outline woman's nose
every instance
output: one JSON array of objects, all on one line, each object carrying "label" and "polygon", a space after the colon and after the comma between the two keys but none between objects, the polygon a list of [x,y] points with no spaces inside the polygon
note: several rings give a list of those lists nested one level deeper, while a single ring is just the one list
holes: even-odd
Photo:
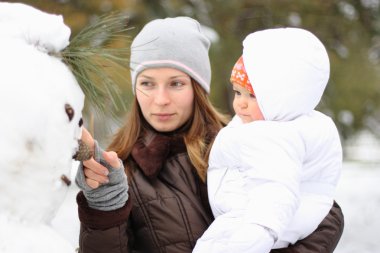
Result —
[{"label": "woman's nose", "polygon": [[158,91],[154,93],[154,100],[157,105],[165,105],[169,103],[170,101],[170,95],[168,91],[165,87],[160,87],[156,90]]}]

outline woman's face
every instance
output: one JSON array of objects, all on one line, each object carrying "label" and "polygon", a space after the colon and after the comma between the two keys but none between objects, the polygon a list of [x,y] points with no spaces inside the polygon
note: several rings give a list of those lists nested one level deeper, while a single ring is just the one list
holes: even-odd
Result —
[{"label": "woman's face", "polygon": [[190,117],[193,111],[194,91],[192,85],[191,78],[183,72],[173,68],[151,68],[143,71],[137,76],[136,85],[136,97],[141,109],[143,115],[147,122],[156,130],[162,132],[169,132],[177,129],[183,125]]}]

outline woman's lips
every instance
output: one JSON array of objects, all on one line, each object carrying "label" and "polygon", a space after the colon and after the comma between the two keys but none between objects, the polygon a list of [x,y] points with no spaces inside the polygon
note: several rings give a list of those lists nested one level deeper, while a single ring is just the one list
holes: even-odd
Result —
[{"label": "woman's lips", "polygon": [[152,115],[157,118],[159,119],[157,120],[164,121],[169,120],[174,114],[172,113],[157,113]]}]

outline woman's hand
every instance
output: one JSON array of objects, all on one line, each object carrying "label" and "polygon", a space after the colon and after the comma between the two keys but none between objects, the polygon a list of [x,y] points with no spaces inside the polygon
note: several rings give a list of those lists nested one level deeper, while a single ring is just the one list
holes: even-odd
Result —
[{"label": "woman's hand", "polygon": [[[109,170],[105,167],[96,161],[93,156],[89,160],[83,161],[83,169],[85,177],[86,184],[93,189],[98,188],[101,184],[105,184],[109,182],[108,173],[109,175]],[[105,161],[112,167],[117,169],[121,168],[120,162],[116,153],[112,151],[103,151],[102,155]],[[92,153],[94,153],[95,143],[93,138],[86,128],[82,127],[82,141],[88,146]]]},{"label": "woman's hand", "polygon": [[79,165],[75,181],[77,185],[82,191],[87,201],[88,206],[93,209],[104,211],[108,211],[115,210],[124,206],[128,199],[128,181],[124,170],[123,163],[118,157],[116,153],[111,151],[109,152],[103,151],[96,141],[92,137],[86,129],[82,127],[82,135],[80,147],[78,152],[82,161]]}]

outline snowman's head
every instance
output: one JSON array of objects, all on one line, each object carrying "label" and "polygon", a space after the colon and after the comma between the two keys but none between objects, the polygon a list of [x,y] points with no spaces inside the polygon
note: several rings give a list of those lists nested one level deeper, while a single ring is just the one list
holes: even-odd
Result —
[{"label": "snowman's head", "polygon": [[[82,111],[84,103],[84,95],[71,71],[58,57],[52,56],[50,51],[59,51],[69,38],[68,27],[64,25],[60,16],[46,14],[32,8],[29,14],[20,18],[25,24],[0,18],[0,27],[7,27],[9,33],[1,37],[0,44],[0,149],[0,211],[10,216],[24,220],[31,220],[35,221],[48,220],[60,204],[67,187],[61,179],[62,174],[68,175],[72,166],[72,157],[76,151],[81,132],[82,116]],[[40,14],[46,18],[43,26],[33,26],[33,14],[40,18]],[[13,29],[20,29],[23,33],[12,32]],[[62,36],[62,40],[57,40],[57,36]],[[0,10],[5,8],[1,5]]]}]

